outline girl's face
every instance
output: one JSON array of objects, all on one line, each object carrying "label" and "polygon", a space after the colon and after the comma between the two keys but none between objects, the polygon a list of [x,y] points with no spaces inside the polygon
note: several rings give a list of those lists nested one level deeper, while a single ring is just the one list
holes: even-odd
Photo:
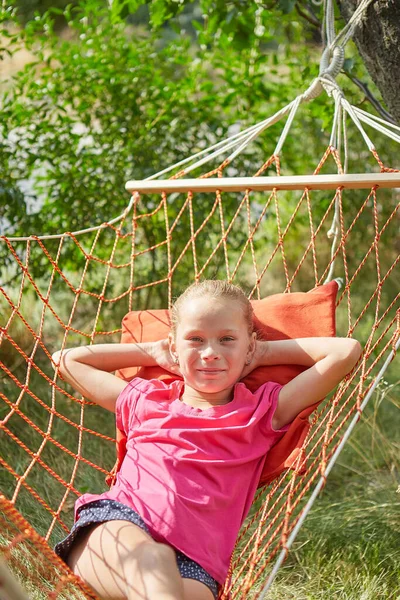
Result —
[{"label": "girl's face", "polygon": [[228,398],[234,385],[239,379],[247,359],[251,358],[255,348],[255,334],[249,335],[248,328],[241,305],[231,299],[207,297],[187,299],[180,308],[180,319],[176,331],[175,340],[170,339],[170,347],[173,354],[178,356],[180,369],[186,385],[203,394],[219,395]]}]

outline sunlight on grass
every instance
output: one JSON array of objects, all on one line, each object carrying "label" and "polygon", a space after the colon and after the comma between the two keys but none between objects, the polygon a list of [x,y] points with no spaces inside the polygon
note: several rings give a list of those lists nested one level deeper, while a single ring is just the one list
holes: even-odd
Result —
[{"label": "sunlight on grass", "polygon": [[[30,600],[44,600],[55,588],[59,581],[65,574],[40,553],[40,549],[36,548],[29,540],[25,540],[17,545],[11,552],[11,556],[7,562],[7,566],[14,579],[20,584]],[[72,582],[65,581],[62,591],[57,596],[57,600],[83,600],[88,597]],[[8,547],[9,538],[0,533],[0,547]]]},{"label": "sunlight on grass", "polygon": [[310,513],[295,543],[291,553],[267,597],[276,600],[320,600],[324,599],[347,600],[400,600],[400,496],[398,489],[400,462],[398,427],[400,413],[399,382],[391,384],[382,381],[359,426],[353,434],[332,473],[323,492]]}]

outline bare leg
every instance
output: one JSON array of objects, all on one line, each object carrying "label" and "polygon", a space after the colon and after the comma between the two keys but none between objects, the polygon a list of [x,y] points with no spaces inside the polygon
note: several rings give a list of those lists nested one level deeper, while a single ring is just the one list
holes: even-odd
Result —
[{"label": "bare leg", "polygon": [[[139,557],[137,557],[135,551],[127,557],[124,567],[128,586],[127,590],[137,588],[137,583],[138,576],[143,583],[146,600],[184,600],[184,593],[183,582],[177,564],[175,551],[170,547],[164,544],[151,544],[147,543],[138,549]],[[128,594],[129,600],[136,600],[137,596]]]},{"label": "bare leg", "polygon": [[94,589],[99,596],[106,600],[183,600],[184,596],[182,579],[178,570],[174,549],[164,544],[158,544],[139,527],[129,522],[119,520],[100,524],[91,527],[73,547],[68,558],[68,563],[72,570]]}]

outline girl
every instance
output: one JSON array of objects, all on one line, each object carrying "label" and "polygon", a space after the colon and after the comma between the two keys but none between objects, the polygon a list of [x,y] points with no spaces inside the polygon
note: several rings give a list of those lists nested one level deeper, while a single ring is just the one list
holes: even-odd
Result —
[{"label": "girl", "polygon": [[[204,281],[188,288],[172,309],[172,328],[169,339],[154,343],[99,345],[71,349],[52,355],[63,377],[82,395],[116,414],[117,427],[127,434],[127,452],[115,484],[109,491],[99,495],[83,494],[76,503],[76,521],[70,535],[56,546],[56,551],[82,579],[86,581],[101,598],[137,600],[212,600],[218,597],[218,584],[224,583],[238,532],[250,509],[267,451],[284,433],[299,412],[326,396],[355,365],[361,353],[359,342],[345,338],[307,338],[269,342],[257,340],[253,328],[251,304],[240,288],[223,281]],[[309,368],[284,386],[269,381],[253,394],[239,380],[258,365],[302,364]],[[157,364],[182,376],[183,380],[167,385],[157,380],[146,381],[136,378],[127,384],[111,372],[130,366],[151,366]]]}]

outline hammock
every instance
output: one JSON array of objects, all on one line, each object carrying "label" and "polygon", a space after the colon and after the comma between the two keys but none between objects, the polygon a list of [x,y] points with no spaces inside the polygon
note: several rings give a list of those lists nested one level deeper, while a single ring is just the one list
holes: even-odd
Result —
[{"label": "hammock", "polygon": [[[3,559],[33,598],[96,598],[52,551],[51,546],[68,532],[72,524],[72,506],[79,495],[87,491],[100,492],[115,460],[114,419],[93,404],[73,394],[62,380],[50,356],[55,349],[120,339],[122,317],[134,308],[164,309],[193,280],[215,277],[244,282],[252,299],[280,291],[286,299],[301,290],[317,289],[340,275],[341,287],[335,300],[339,335],[354,336],[365,344],[362,359],[331,396],[310,417],[311,425],[292,464],[268,485],[260,487],[238,538],[225,588],[220,590],[220,598],[264,598],[338,456],[399,345],[398,294],[393,278],[399,259],[394,250],[382,254],[380,245],[395,237],[400,171],[384,165],[363,125],[400,143],[400,128],[349,104],[334,78],[343,59],[343,47],[352,31],[349,26],[338,40],[330,35],[327,57],[331,57],[309,89],[271,117],[142,182],[127,182],[133,198],[122,215],[98,226],[52,236],[0,237],[9,250],[5,281],[0,287],[1,341],[3,348],[1,391],[2,409],[2,478],[0,548]],[[281,167],[282,148],[301,105],[324,91],[333,99],[333,122],[331,140],[313,174],[295,177]],[[261,133],[285,116],[286,122],[274,151],[251,177],[237,177],[233,161]],[[348,174],[347,119],[362,136],[376,170],[360,174]],[[2,575],[3,584],[16,599],[26,597],[11,577]],[[199,176],[204,164],[222,157],[220,164]],[[37,266],[46,264],[46,276],[36,277]],[[305,241],[298,235],[306,226],[310,237]],[[323,173],[333,164],[337,174]],[[350,23],[354,29],[360,11]],[[159,180],[169,172],[170,179]]]}]

